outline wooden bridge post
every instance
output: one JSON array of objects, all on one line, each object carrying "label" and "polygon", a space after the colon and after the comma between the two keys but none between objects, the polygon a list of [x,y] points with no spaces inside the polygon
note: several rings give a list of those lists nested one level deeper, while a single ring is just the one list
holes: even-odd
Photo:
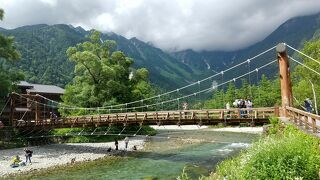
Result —
[{"label": "wooden bridge post", "polygon": [[302,126],[303,122],[302,124],[301,115],[299,113],[298,116],[299,126]]},{"label": "wooden bridge post", "polygon": [[40,99],[38,95],[35,95],[34,102],[35,100],[35,124],[38,125],[40,123],[41,115],[39,103],[40,103]]},{"label": "wooden bridge post", "polygon": [[14,122],[14,116],[15,102],[14,97],[13,99],[13,94],[11,94],[10,99],[10,113],[9,117],[10,115],[9,120],[9,126],[13,126],[14,124],[13,120]]},{"label": "wooden bridge post", "polygon": [[276,46],[277,55],[279,66],[279,75],[281,87],[281,91],[282,103],[283,113],[282,115],[287,117],[288,115],[288,111],[287,113],[286,106],[292,107],[292,89],[290,75],[288,58],[287,54],[286,45],[283,43],[281,43]]},{"label": "wooden bridge post", "polygon": [[280,113],[279,108],[280,107],[276,104],[274,108],[275,108],[274,113],[275,116],[278,117],[279,117]]},{"label": "wooden bridge post", "polygon": [[311,119],[312,121],[312,125],[313,133],[317,133],[316,119],[312,117]]}]

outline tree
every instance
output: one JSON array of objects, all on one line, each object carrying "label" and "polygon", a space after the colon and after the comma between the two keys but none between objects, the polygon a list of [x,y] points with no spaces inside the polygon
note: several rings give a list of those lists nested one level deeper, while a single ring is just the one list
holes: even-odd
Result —
[{"label": "tree", "polygon": [[237,97],[236,96],[236,88],[234,82],[230,82],[228,86],[227,90],[225,94],[225,102],[229,102],[231,104],[234,102]]},{"label": "tree", "polygon": [[224,108],[225,104],[224,106],[224,90],[222,89],[220,90],[216,90],[214,91],[212,99],[209,100],[204,103],[204,108],[207,109],[211,108],[212,109],[220,109]]},{"label": "tree", "polygon": [[[12,92],[12,82],[23,79],[23,75],[21,72],[9,71],[5,69],[3,65],[6,63],[13,63],[14,61],[15,60],[20,59],[20,53],[16,50],[16,46],[14,44],[14,38],[11,36],[8,37],[3,35],[0,32],[0,60],[3,59],[5,60],[0,65],[0,105],[2,104],[1,101],[11,90]],[[3,9],[0,9],[0,20],[2,20],[4,15],[4,13]]]},{"label": "tree", "polygon": [[144,98],[153,94],[152,86],[147,82],[148,76],[148,72],[145,68],[134,70],[131,67],[133,61],[120,51],[116,51],[116,43],[110,40],[102,41],[100,37],[100,32],[94,30],[89,37],[89,41],[77,44],[75,47],[68,48],[67,53],[69,60],[76,63],[74,72],[76,76],[74,78],[71,84],[67,84],[65,93],[62,98],[65,103],[83,107],[95,107],[104,106],[136,100]]},{"label": "tree", "polygon": [[281,99],[280,86],[278,77],[272,81],[267,79],[266,75],[262,75],[260,82],[256,85],[250,85],[246,79],[242,79],[241,87],[236,87],[233,82],[229,83],[227,90],[225,92],[223,89],[214,91],[213,95],[211,99],[205,102],[205,108],[212,108],[216,109],[219,108],[223,108],[228,101],[231,105],[235,99],[245,98],[249,98],[253,101],[254,107],[271,107],[275,105],[280,103]]},{"label": "tree", "polygon": [[[298,107],[305,104],[303,104],[303,99],[308,98],[312,99],[312,100],[314,104],[313,94],[311,86],[311,81],[314,85],[315,90],[317,98],[318,97],[320,97],[320,76],[317,74],[308,69],[303,66],[299,65],[297,65],[293,74],[293,82],[294,80],[293,87],[293,94],[297,101],[294,101],[294,105]],[[318,61],[319,61],[320,57],[320,39],[318,38],[305,43],[304,48],[303,46],[302,52],[313,58]],[[319,72],[319,64],[316,62],[302,55],[301,54],[300,58],[303,59],[303,64],[313,69],[318,72]],[[320,110],[319,106],[317,110]]]}]

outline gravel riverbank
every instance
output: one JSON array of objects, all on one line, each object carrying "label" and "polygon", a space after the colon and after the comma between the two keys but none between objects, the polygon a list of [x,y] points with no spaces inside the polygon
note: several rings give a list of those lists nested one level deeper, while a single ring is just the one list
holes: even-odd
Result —
[{"label": "gravel riverbank", "polygon": [[[75,159],[76,162],[83,161],[93,160],[108,156],[114,155],[122,151],[125,151],[125,145],[124,141],[119,141],[119,151],[114,151],[115,147],[114,142],[98,143],[78,143],[56,144],[49,145],[28,147],[29,149],[33,151],[32,164],[28,163],[24,166],[14,168],[10,167],[11,161],[14,155],[19,155],[22,161],[25,161],[25,158],[23,148],[19,148],[4,150],[0,150],[0,177],[11,174],[23,172],[36,170],[50,167],[58,165],[62,165],[70,163],[71,159]],[[143,149],[145,141],[145,137],[140,136],[138,137],[131,137],[128,146],[128,151],[132,151],[134,145],[139,150]],[[110,152],[107,151],[110,146],[113,150]]]},{"label": "gravel riverbank", "polygon": [[196,130],[209,131],[228,132],[237,132],[246,133],[261,134],[263,131],[263,127],[234,127],[216,128],[210,128],[207,126],[200,126],[202,127],[195,125],[185,125],[181,126],[173,125],[167,125],[163,126],[149,126],[157,130]]},{"label": "gravel riverbank", "polygon": [[[49,145],[28,147],[29,149],[33,151],[32,164],[28,164],[25,166],[20,167],[12,168],[10,166],[13,156],[18,155],[20,156],[21,160],[25,161],[25,158],[23,148],[19,148],[3,150],[0,151],[0,177],[6,176],[6,175],[19,173],[42,169],[59,165],[63,165],[71,163],[71,159],[75,159],[76,162],[85,161],[89,161],[118,154],[125,151],[125,145],[124,141],[119,141],[119,151],[114,151],[115,147],[114,142],[98,143],[78,143],[56,144]],[[262,127],[243,127],[213,128],[209,128],[206,126],[161,126],[154,126],[155,129],[170,130],[188,130],[211,131],[234,132],[253,133],[258,134],[262,133],[263,129]],[[128,151],[133,151],[133,146],[137,146],[137,150],[142,150],[145,144],[146,138],[145,136],[138,136],[134,137],[130,137]],[[195,139],[188,141],[188,143],[194,143]],[[106,151],[111,147],[112,148],[111,152]]]}]

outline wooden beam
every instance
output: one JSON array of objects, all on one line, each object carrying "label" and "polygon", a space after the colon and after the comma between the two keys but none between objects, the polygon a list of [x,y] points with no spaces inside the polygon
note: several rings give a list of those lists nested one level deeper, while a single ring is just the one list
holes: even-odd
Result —
[{"label": "wooden beam", "polygon": [[286,109],[284,108],[287,106],[291,107],[292,105],[292,91],[290,75],[289,64],[286,47],[287,46],[283,43],[279,43],[276,48],[279,66],[279,75],[281,88],[282,108],[284,109],[284,113],[283,115],[287,117],[288,115],[288,113]]},{"label": "wooden beam", "polygon": [[10,100],[10,113],[9,117],[10,115],[9,119],[9,123],[8,121],[9,125],[9,126],[13,126],[14,125],[13,120],[14,122],[14,113],[15,105],[15,101],[12,94],[11,93]]}]

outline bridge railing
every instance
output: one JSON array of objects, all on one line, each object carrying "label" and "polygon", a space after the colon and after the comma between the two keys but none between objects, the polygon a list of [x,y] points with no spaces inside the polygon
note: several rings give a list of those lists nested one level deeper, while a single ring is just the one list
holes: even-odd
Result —
[{"label": "bridge railing", "polygon": [[318,131],[320,128],[320,116],[310,113],[291,107],[286,107],[286,109],[291,120],[297,125],[305,129],[305,130],[309,130],[311,129],[313,133],[318,133]]},{"label": "bridge railing", "polygon": [[140,123],[144,123],[144,121],[153,122],[157,121],[160,122],[165,120],[168,121],[182,121],[180,122],[191,120],[212,120],[245,119],[266,119],[272,116],[278,116],[279,109],[276,107],[269,107],[265,108],[247,108],[241,109],[237,108],[229,109],[214,109],[192,110],[164,111],[137,112],[118,113],[112,114],[88,115],[80,116],[76,116],[64,118],[63,123],[72,125],[79,124],[102,123],[121,123],[125,124],[130,123],[134,123],[138,124]]},{"label": "bridge railing", "polygon": [[163,111],[137,112],[118,113],[110,114],[106,114],[88,115],[59,118],[50,119],[50,118],[43,119],[39,121],[31,121],[19,122],[23,120],[16,121],[18,122],[14,125],[17,127],[28,126],[45,126],[66,127],[97,126],[111,124],[158,124],[182,124],[216,124],[220,122],[227,123],[255,122],[260,123],[264,123],[268,122],[268,118],[272,116],[278,116],[279,111],[279,107],[268,107],[266,108],[247,108],[241,109],[237,108],[229,109],[214,109],[192,110]]}]

